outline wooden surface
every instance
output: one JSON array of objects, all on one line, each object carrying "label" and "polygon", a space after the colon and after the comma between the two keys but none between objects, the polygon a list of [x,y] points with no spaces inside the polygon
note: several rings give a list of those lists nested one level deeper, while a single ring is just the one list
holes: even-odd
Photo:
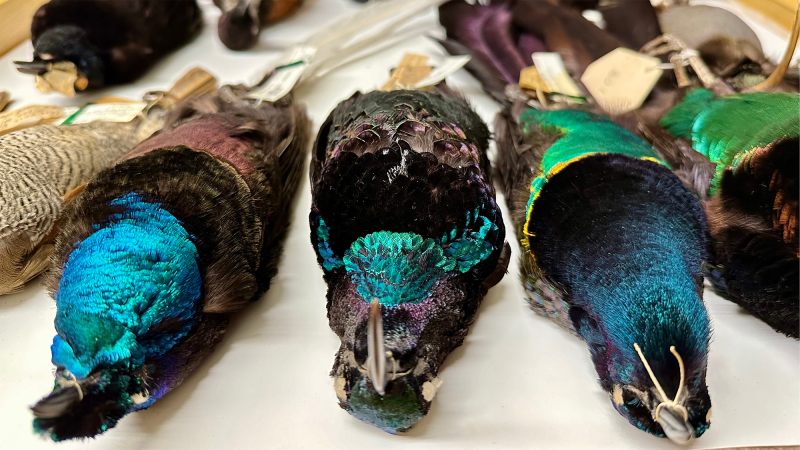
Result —
[{"label": "wooden surface", "polygon": [[769,18],[779,25],[783,32],[790,32],[794,16],[798,6],[797,0],[738,0],[739,2]]},{"label": "wooden surface", "polygon": [[30,25],[31,19],[40,5],[44,4],[48,0],[0,0],[0,55],[4,54],[29,37],[30,33]]}]

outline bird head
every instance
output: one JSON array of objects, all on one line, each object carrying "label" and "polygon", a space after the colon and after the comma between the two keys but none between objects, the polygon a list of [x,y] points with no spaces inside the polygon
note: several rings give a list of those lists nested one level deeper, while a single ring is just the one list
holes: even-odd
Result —
[{"label": "bird head", "polygon": [[637,344],[635,348],[640,360],[634,364],[635,368],[626,382],[613,383],[611,390],[611,395],[613,403],[618,412],[640,429],[661,437],[666,437],[677,444],[684,445],[703,434],[709,428],[711,417],[711,404],[705,380],[705,370],[688,372],[683,359],[676,347],[672,346],[659,352],[650,352],[655,357],[650,360],[644,355],[644,351]]},{"label": "bird head", "polygon": [[[663,295],[673,298],[675,294],[669,289],[660,289],[662,295],[650,295],[643,301],[641,314],[631,313],[627,324],[605,334],[604,344],[594,341],[590,346],[603,387],[610,393],[612,402],[617,411],[637,428],[660,437],[666,437],[675,443],[683,445],[700,436],[709,428],[711,416],[711,404],[706,381],[707,353],[710,331],[707,316],[697,292],[687,293],[693,301],[683,303],[665,302],[660,299]],[[652,305],[659,305],[657,313]]]},{"label": "bird head", "polygon": [[253,47],[257,43],[260,30],[259,1],[247,0],[239,0],[234,8],[223,13],[219,19],[218,30],[219,37],[225,46],[232,50],[246,50]]},{"label": "bird head", "polygon": [[69,96],[69,91],[80,91],[93,87],[99,87],[105,85],[105,67],[97,49],[89,40],[86,32],[77,26],[63,25],[47,30],[39,36],[34,44],[34,56],[33,61],[27,62],[14,61],[18,71],[42,77],[54,71],[64,72],[61,77],[67,81],[60,83],[52,82],[50,88],[65,94]]},{"label": "bird head", "polygon": [[480,298],[479,285],[469,288],[463,274],[474,264],[492,253],[492,245],[485,247],[482,240],[470,243],[468,239],[460,242],[459,249],[469,253],[473,262],[467,262],[466,253],[456,253],[452,243],[443,246],[440,240],[424,238],[414,233],[397,233],[382,231],[357,239],[341,260],[337,279],[329,292],[331,325],[343,340],[332,372],[341,406],[357,418],[391,433],[407,429],[427,413],[440,382],[437,376],[439,367],[448,353],[460,343],[469,318],[474,314]]},{"label": "bird head", "polygon": [[111,212],[105,221],[91,225],[86,237],[70,246],[71,250],[60,272],[55,298],[57,308],[55,320],[56,335],[51,346],[52,362],[57,368],[55,390],[33,407],[35,430],[59,440],[93,436],[113,427],[124,414],[148,407],[179,382],[177,357],[170,351],[182,344],[197,323],[197,309],[202,287],[197,248],[182,223],[160,204],[148,200],[140,193],[128,193],[113,199],[108,205]]},{"label": "bird head", "polygon": [[34,417],[33,426],[36,432],[47,435],[55,441],[79,438],[93,437],[115,426],[119,419],[131,412],[148,407],[156,399],[148,394],[145,369],[134,370],[122,364],[114,365],[99,367],[87,376],[79,379],[63,366],[57,367],[53,391],[31,407]]}]

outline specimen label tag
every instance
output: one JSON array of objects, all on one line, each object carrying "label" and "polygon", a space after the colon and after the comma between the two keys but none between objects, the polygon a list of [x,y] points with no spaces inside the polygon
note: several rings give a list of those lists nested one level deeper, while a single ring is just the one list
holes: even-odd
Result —
[{"label": "specimen label tag", "polygon": [[32,126],[49,123],[62,119],[69,116],[78,110],[78,108],[65,108],[60,106],[50,105],[31,105],[0,114],[0,135],[5,134]]},{"label": "specimen label tag", "polygon": [[550,93],[548,86],[542,78],[535,66],[531,66],[525,68],[520,71],[519,84],[522,88],[531,90],[540,91],[547,93]]},{"label": "specimen label tag", "polygon": [[435,85],[442,81],[448,76],[459,70],[471,60],[470,55],[462,55],[458,56],[448,56],[428,74],[425,78],[414,85],[414,89],[420,89],[429,86]]},{"label": "specimen label tag", "polygon": [[148,103],[140,102],[125,102],[123,103],[107,103],[89,104],[80,109],[62,122],[62,125],[69,125],[84,124],[96,121],[125,123],[131,121],[139,115],[146,107]]},{"label": "specimen label tag", "polygon": [[389,79],[380,89],[382,91],[389,91],[401,89],[409,89],[425,79],[433,69],[426,64],[428,56],[408,53],[406,53],[398,66],[393,71]]},{"label": "specimen label tag", "polygon": [[35,77],[36,83],[36,87],[40,92],[45,93],[58,92],[72,98],[75,94],[75,84],[78,79],[78,70],[74,63],[68,61],[58,62],[53,64],[48,71],[41,75]]},{"label": "specimen label tag", "polygon": [[602,108],[611,113],[619,114],[638,109],[652,90],[664,71],[660,67],[661,61],[657,58],[649,56],[624,48],[617,48],[588,66],[581,79],[588,90]]},{"label": "specimen label tag", "polygon": [[273,102],[278,100],[290,92],[301,77],[311,61],[317,52],[317,48],[309,45],[298,45],[293,47],[283,54],[279,59],[273,73],[267,81],[261,86],[249,92],[247,97],[264,101]]},{"label": "specimen label tag", "polygon": [[567,72],[562,59],[558,53],[552,52],[537,52],[532,55],[533,62],[539,74],[547,86],[550,92],[563,94],[574,97],[581,97],[582,94],[580,90],[575,84],[570,76]]}]

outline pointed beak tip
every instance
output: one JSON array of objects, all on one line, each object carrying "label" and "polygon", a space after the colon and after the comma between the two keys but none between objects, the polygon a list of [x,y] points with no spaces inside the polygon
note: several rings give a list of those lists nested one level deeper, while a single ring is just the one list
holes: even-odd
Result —
[{"label": "pointed beak tip", "polygon": [[37,61],[14,61],[13,63],[17,71],[21,73],[32,75],[40,75],[48,71],[48,64],[43,62]]}]

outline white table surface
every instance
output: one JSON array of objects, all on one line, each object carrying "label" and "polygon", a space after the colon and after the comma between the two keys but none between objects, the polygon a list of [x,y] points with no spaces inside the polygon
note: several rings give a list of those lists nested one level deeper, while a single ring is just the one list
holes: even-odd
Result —
[{"label": "white table surface", "polygon": [[[329,373],[339,342],[326,320],[325,286],[309,240],[308,213],[311,203],[307,176],[300,188],[283,260],[270,292],[236,316],[219,348],[179,387],[148,410],[125,416],[115,428],[94,440],[56,444],[32,434],[29,406],[51,389],[53,381],[49,347],[54,333],[55,304],[36,280],[22,293],[0,298],[0,449],[90,448],[95,449],[164,449],[397,448],[410,445],[416,448],[667,449],[675,446],[638,430],[618,415],[600,387],[585,344],[527,308],[517,277],[517,246],[513,235],[507,236],[515,253],[507,277],[487,295],[464,345],[449,356],[440,374],[444,381],[429,414],[405,435],[393,436],[357,420],[339,408]],[[705,297],[714,328],[707,379],[713,405],[713,426],[691,447],[699,449],[734,446],[800,444],[800,346],[707,290]],[[166,58],[137,83],[71,99],[36,92],[31,78],[14,72],[10,61],[30,58],[31,45],[27,42],[0,59],[0,90],[10,90],[17,101],[11,108],[39,102],[77,106],[110,93],[135,99],[150,89],[163,89],[194,64],[202,66],[226,82],[249,81],[268,68],[284,48],[359,6],[347,0],[307,0],[302,10],[288,20],[262,31],[260,43],[252,52],[230,53],[216,38],[217,11],[205,0],[207,26],[202,35],[182,50]],[[435,44],[420,36],[299,88],[296,94],[318,126],[337,103],[357,90],[368,91],[380,86],[406,50],[428,54],[437,61],[444,54]],[[481,116],[490,124],[498,108],[464,70],[450,77],[449,82],[468,96]],[[781,55],[784,36],[770,34],[768,26],[752,23],[771,56]],[[426,33],[441,33],[433,11],[418,18],[419,29]]]}]

